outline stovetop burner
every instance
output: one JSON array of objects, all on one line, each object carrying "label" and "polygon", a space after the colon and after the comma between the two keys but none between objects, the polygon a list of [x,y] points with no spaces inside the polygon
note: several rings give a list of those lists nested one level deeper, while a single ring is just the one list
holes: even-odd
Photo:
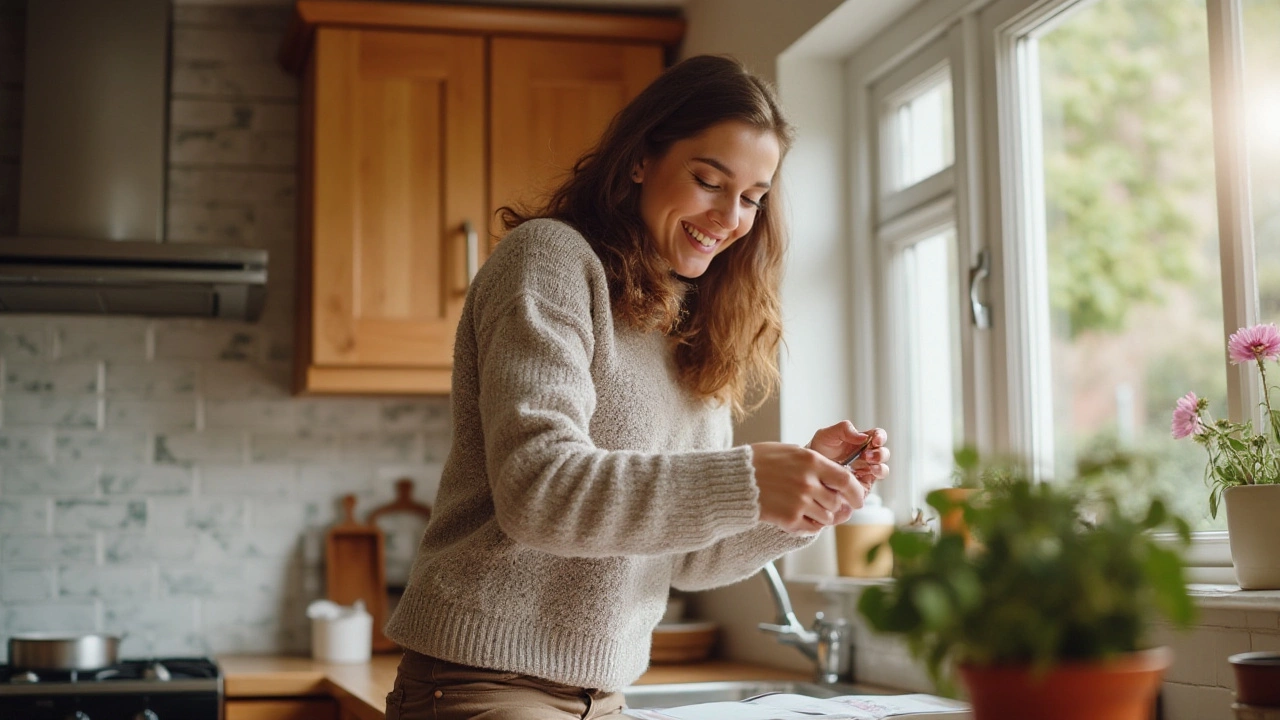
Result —
[{"label": "stovetop burner", "polygon": [[217,693],[221,691],[221,675],[215,662],[206,658],[152,658],[125,660],[111,667],[94,671],[69,671],[27,670],[0,664],[0,696],[53,694],[64,695],[141,693],[152,695],[211,691]]},{"label": "stovetop burner", "polygon": [[26,670],[0,665],[0,684],[99,683],[125,681],[156,682],[171,682],[175,680],[202,679],[217,679],[219,668],[211,661],[204,658],[159,658],[149,659],[125,660],[105,669],[90,671],[58,670]]}]

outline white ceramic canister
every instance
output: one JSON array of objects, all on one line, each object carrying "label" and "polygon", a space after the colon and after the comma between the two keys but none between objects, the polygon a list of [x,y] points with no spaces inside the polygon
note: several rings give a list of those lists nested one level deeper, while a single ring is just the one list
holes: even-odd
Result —
[{"label": "white ceramic canister", "polygon": [[372,617],[366,610],[362,601],[358,600],[350,607],[340,606],[323,600],[314,602],[308,609],[308,615],[311,619],[312,657],[318,661],[337,663],[361,663],[370,661],[372,645]]},{"label": "white ceramic canister", "polygon": [[836,545],[839,574],[848,577],[886,577],[892,574],[893,564],[892,554],[887,545],[879,550],[873,562],[867,563],[867,555],[871,548],[886,542],[895,528],[895,518],[891,509],[884,507],[880,497],[874,493],[865,497],[863,507],[854,511],[848,521],[836,527]]}]

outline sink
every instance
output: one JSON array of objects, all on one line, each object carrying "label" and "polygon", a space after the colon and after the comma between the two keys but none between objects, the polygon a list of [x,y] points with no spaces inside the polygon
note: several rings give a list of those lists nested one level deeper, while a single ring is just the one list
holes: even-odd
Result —
[{"label": "sink", "polygon": [[628,686],[623,691],[627,706],[633,708],[668,708],[700,703],[739,701],[765,693],[782,693],[797,694],[820,698],[826,698],[852,694],[884,694],[875,689],[859,685],[838,684],[834,685],[822,685],[815,683],[791,681],[725,681],[721,682],[681,683]]}]

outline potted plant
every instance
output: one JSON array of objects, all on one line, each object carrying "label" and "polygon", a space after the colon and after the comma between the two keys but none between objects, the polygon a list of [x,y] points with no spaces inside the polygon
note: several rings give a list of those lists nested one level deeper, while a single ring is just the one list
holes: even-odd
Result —
[{"label": "potted plant", "polygon": [[967,445],[954,449],[953,454],[952,486],[931,491],[926,498],[926,502],[938,511],[939,525],[939,532],[945,534],[957,534],[964,538],[967,546],[972,543],[964,522],[963,509],[966,504],[979,489],[982,475],[982,465],[979,453],[975,447]]},{"label": "potted plant", "polygon": [[1163,673],[1172,661],[1170,649],[1148,647],[1147,631],[1159,615],[1182,627],[1190,623],[1195,610],[1186,590],[1180,552],[1156,541],[1151,531],[1174,528],[1186,544],[1190,526],[1153,499],[1140,518],[1124,513],[1113,497],[1086,506],[1080,487],[1032,482],[1018,474],[983,483],[982,502],[964,506],[965,517],[977,543],[967,552],[960,536],[944,534],[935,539],[915,533],[894,533],[889,542],[898,564],[892,586],[866,588],[858,608],[874,630],[902,635],[943,692],[953,692],[952,669],[958,669],[973,705],[976,720],[1064,720],[1069,717],[1096,720],[1144,720],[1148,718]]},{"label": "potted plant", "polygon": [[1263,426],[1256,432],[1251,420],[1239,423],[1209,417],[1206,400],[1191,391],[1177,401],[1172,420],[1172,434],[1175,439],[1190,437],[1205,447],[1208,457],[1204,476],[1210,488],[1209,505],[1211,516],[1216,517],[1221,503],[1226,504],[1229,543],[1238,583],[1242,589],[1280,589],[1280,522],[1280,454],[1280,414],[1271,407],[1265,362],[1280,359],[1280,330],[1273,324],[1260,324],[1238,330],[1228,339],[1228,356],[1233,364],[1254,363],[1261,379],[1262,393]]}]

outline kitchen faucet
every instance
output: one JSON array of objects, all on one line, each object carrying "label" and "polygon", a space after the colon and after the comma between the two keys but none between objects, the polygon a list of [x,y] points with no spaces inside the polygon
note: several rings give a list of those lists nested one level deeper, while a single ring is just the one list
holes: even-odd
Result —
[{"label": "kitchen faucet", "polygon": [[826,620],[821,612],[816,613],[812,630],[804,628],[795,615],[790,602],[789,595],[773,562],[768,562],[762,570],[778,612],[777,623],[759,623],[761,631],[776,633],[779,642],[794,647],[815,663],[816,681],[822,684],[833,684],[843,680],[851,680],[852,665],[851,660],[852,648],[850,627],[847,621],[841,618],[832,621]]}]

